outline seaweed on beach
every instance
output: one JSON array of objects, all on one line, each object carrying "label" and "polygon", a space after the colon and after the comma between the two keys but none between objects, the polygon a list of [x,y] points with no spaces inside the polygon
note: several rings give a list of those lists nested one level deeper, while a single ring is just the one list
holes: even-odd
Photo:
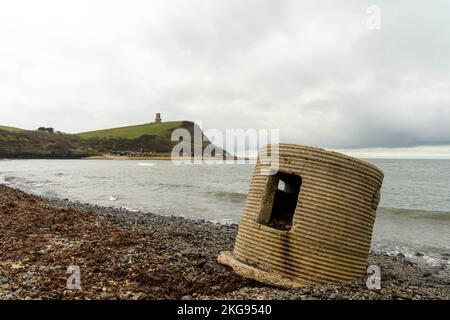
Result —
[{"label": "seaweed on beach", "polygon": [[[380,265],[382,272],[382,290],[368,290],[365,277],[349,283],[320,285],[290,290],[279,290],[238,276],[231,270],[215,262],[220,250],[232,248],[237,230],[237,225],[219,225],[208,222],[190,220],[177,217],[165,217],[146,213],[74,203],[62,200],[51,200],[27,194],[21,191],[0,185],[0,299],[215,299],[219,298],[244,299],[450,299],[450,280],[445,270],[421,267],[409,261],[403,256],[390,257],[382,254],[370,254],[369,263]],[[72,265],[80,267],[81,291],[67,288],[67,268]]]}]

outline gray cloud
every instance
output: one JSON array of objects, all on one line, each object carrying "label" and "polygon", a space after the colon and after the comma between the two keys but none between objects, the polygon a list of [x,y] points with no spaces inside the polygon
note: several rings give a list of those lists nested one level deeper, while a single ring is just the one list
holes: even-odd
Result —
[{"label": "gray cloud", "polygon": [[450,8],[446,1],[376,1],[381,10],[381,30],[368,30],[366,25],[368,1],[277,1],[273,0],[181,1],[96,1],[82,1],[69,5],[54,1],[4,3],[0,8],[0,123],[28,128],[44,125],[71,132],[151,121],[155,112],[161,112],[166,120],[186,119],[201,120],[206,128],[280,128],[282,141],[338,148],[402,147],[450,144],[450,87],[448,58],[450,54],[450,24],[446,16]]}]

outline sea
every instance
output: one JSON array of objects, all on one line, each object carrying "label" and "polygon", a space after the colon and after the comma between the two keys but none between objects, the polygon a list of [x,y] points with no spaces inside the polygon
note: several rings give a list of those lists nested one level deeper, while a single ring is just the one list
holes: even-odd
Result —
[{"label": "sea", "polygon": [[[99,160],[0,160],[0,183],[15,187],[30,193],[52,198],[58,198],[105,206],[122,207],[134,211],[150,212],[162,215],[174,215],[194,219],[202,219],[224,224],[239,223],[255,164],[237,164],[233,163],[215,164],[176,164],[170,161]],[[374,228],[371,250],[392,255],[402,253],[409,259],[439,267],[450,268],[450,159],[363,159],[381,168],[385,175],[380,203]]]}]

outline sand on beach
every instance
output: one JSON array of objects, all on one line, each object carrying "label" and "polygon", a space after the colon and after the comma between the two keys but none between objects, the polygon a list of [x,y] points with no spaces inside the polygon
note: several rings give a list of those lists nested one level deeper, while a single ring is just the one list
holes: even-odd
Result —
[{"label": "sand on beach", "polygon": [[[190,220],[178,217],[165,217],[152,214],[83,204],[60,200],[51,200],[28,194],[0,184],[0,299],[450,299],[450,278],[437,268],[419,266],[400,255],[394,257],[371,253],[368,264],[380,265],[382,273],[381,290],[368,290],[365,275],[351,283],[319,285],[290,290],[277,289],[237,276],[229,269],[217,263],[216,259],[219,251],[232,249],[237,230],[237,225],[220,225],[198,220]],[[67,288],[68,266],[79,266],[82,291]]]}]

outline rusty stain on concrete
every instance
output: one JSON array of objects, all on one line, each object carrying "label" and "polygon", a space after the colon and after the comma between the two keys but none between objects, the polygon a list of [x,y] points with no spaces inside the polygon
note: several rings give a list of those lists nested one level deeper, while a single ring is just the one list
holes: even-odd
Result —
[{"label": "rusty stain on concrete", "polygon": [[[341,282],[352,280],[364,274],[371,242],[373,226],[380,197],[380,190],[383,179],[382,171],[369,163],[335,152],[305,146],[288,144],[279,144],[279,169],[275,175],[264,175],[270,165],[258,160],[255,168],[233,252],[223,252],[218,256],[218,261],[233,268],[237,274],[271,285],[286,288],[296,287],[316,283]],[[267,154],[268,147],[262,149],[260,153]]]}]

